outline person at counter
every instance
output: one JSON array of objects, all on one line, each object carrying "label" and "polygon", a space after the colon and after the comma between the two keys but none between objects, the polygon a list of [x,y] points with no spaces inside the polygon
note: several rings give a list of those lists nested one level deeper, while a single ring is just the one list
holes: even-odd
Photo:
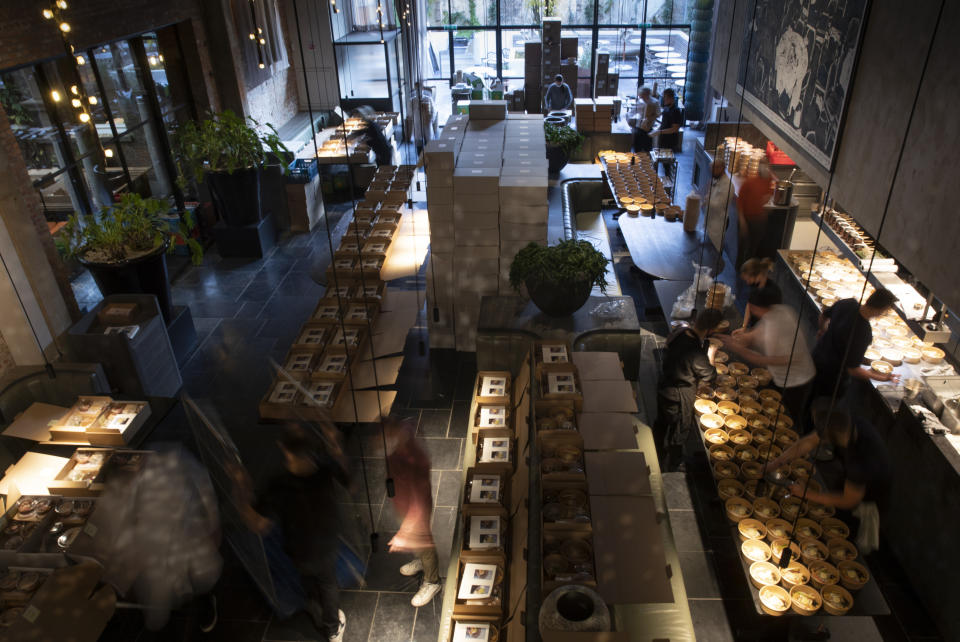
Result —
[{"label": "person at counter", "polygon": [[573,102],[573,96],[570,86],[564,82],[562,75],[557,74],[554,81],[547,90],[545,96],[545,103],[548,111],[561,111],[569,109]]},{"label": "person at counter", "polygon": [[660,128],[650,132],[650,137],[658,137],[658,147],[670,149],[677,153],[681,152],[680,130],[684,123],[684,111],[677,106],[675,92],[671,87],[663,90],[661,99],[662,107]]},{"label": "person at counter", "polygon": [[368,106],[360,106],[355,111],[353,116],[364,119],[364,127],[361,133],[367,144],[374,152],[377,166],[391,165],[393,160],[393,148],[391,144],[387,139],[383,131],[373,120],[374,110]]},{"label": "person at counter", "polygon": [[635,112],[628,117],[628,123],[634,130],[633,149],[634,153],[649,152],[652,148],[653,142],[650,133],[654,128],[655,124],[661,113],[660,106],[652,97],[652,93],[650,87],[642,87],[638,94]]},{"label": "person at counter", "polygon": [[[778,285],[769,276],[774,264],[773,260],[769,258],[758,258],[754,257],[744,262],[740,269],[740,278],[751,288],[749,292],[761,291],[766,293],[773,304],[779,304],[782,300],[782,293]],[[749,301],[748,302],[745,311],[742,327],[732,332],[735,335],[753,326],[758,319],[753,313]]]},{"label": "person at counter", "polygon": [[[831,444],[843,468],[843,482],[836,491],[804,489],[804,484],[795,483],[789,489],[792,496],[803,496],[806,500],[837,508],[837,517],[851,526],[851,535],[856,538],[861,527],[872,530],[878,528],[878,515],[885,503],[889,492],[892,464],[883,440],[875,428],[863,418],[852,419],[847,411],[831,406],[831,398],[821,396],[812,403],[812,414],[816,430],[800,439],[777,458],[766,465],[766,469],[774,470],[794,460],[816,451],[822,440]],[[858,538],[858,549],[865,538]],[[871,537],[876,548],[875,532]],[[862,555],[870,552],[861,548]]]},{"label": "person at counter", "polygon": [[667,339],[662,372],[658,383],[657,400],[658,410],[653,432],[659,460],[664,472],[683,470],[684,446],[691,431],[695,429],[695,412],[693,406],[698,385],[713,381],[716,374],[714,359],[717,348],[713,345],[705,346],[705,340],[724,319],[720,310],[707,309],[700,312],[692,327],[685,326],[673,332]]},{"label": "person at counter", "polygon": [[870,319],[880,316],[892,308],[897,299],[889,290],[882,288],[877,290],[861,305],[853,298],[839,300],[832,306],[822,311],[819,320],[818,339],[812,354],[816,369],[812,392],[813,398],[823,396],[832,397],[836,389],[836,399],[844,398],[851,377],[863,380],[894,381],[899,380],[899,375],[879,373],[863,365],[864,354],[873,340]]},{"label": "person at counter", "polygon": [[766,206],[774,191],[774,181],[766,161],[761,161],[757,175],[745,178],[738,189],[736,202],[738,215],[738,242],[737,265],[743,265],[746,261],[746,257],[755,256],[765,235],[768,216]]},{"label": "person at counter", "polygon": [[771,371],[773,386],[782,394],[782,403],[793,418],[800,417],[804,409],[808,391],[816,373],[815,365],[802,332],[798,332],[798,317],[790,306],[780,303],[779,290],[756,289],[751,293],[748,304],[748,310],[752,310],[757,322],[753,328],[739,333],[735,336],[721,335],[717,337],[728,351],[736,353],[751,366],[763,367]]}]

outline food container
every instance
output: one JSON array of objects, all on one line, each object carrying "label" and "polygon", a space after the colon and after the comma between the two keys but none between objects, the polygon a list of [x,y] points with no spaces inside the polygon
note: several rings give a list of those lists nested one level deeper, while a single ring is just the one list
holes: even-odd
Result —
[{"label": "food container", "polygon": [[731,375],[738,377],[742,375],[746,375],[751,371],[748,365],[741,362],[730,362],[728,366]]},{"label": "food container", "polygon": [[[718,388],[736,388],[737,384],[737,377],[732,375],[717,375],[715,383]],[[728,370],[729,372],[729,366],[727,366]]]},{"label": "food container", "polygon": [[814,520],[807,518],[801,518],[797,520],[795,531],[799,540],[809,539],[810,538],[819,539],[822,534],[821,526]]},{"label": "food container", "polygon": [[816,561],[809,564],[810,578],[810,583],[819,590],[826,586],[835,584],[839,582],[839,571],[834,565],[824,561]]},{"label": "food container", "polygon": [[816,613],[821,608],[823,601],[818,591],[810,586],[803,585],[793,587],[790,592],[792,610],[800,615],[810,616]]},{"label": "food container", "polygon": [[799,540],[800,550],[802,558],[808,564],[817,561],[824,561],[828,559],[829,555],[829,551],[826,545],[817,539],[809,538]]},{"label": "food container", "polygon": [[786,414],[784,413],[775,419],[775,427],[777,431],[784,429],[792,429],[794,425],[793,420]]},{"label": "food container", "polygon": [[869,572],[865,566],[854,561],[844,561],[837,564],[840,575],[840,582],[843,587],[850,591],[856,591],[861,589],[869,580]]},{"label": "food container", "polygon": [[810,579],[810,574],[807,566],[798,561],[792,560],[786,568],[781,568],[781,583],[785,588],[789,590],[797,586],[801,586],[807,584]]},{"label": "food container", "polygon": [[806,514],[807,507],[804,501],[796,497],[790,497],[780,501],[781,513],[785,519],[792,520],[797,516],[798,512],[802,516]]},{"label": "food container", "polygon": [[807,478],[813,473],[813,464],[805,459],[799,458],[792,461],[790,465],[791,475],[796,478]]},{"label": "food container", "polygon": [[749,501],[753,502],[758,498],[756,493],[759,480],[751,479],[747,480],[743,483],[744,489],[744,495]]},{"label": "food container", "polygon": [[751,399],[747,399],[743,398],[743,394],[745,391],[741,390],[740,407],[740,414],[748,419],[752,416],[756,415],[762,412],[762,405],[759,403]]},{"label": "food container", "polygon": [[753,442],[759,446],[768,445],[773,437],[773,433],[769,429],[763,428],[757,428],[752,433],[751,437]]},{"label": "food container", "polygon": [[765,415],[760,414],[756,414],[747,418],[748,422],[748,426],[752,429],[763,429],[768,427],[771,422],[769,418]]},{"label": "food container", "polygon": [[750,502],[740,497],[731,497],[724,502],[727,517],[731,522],[736,523],[752,516],[753,508]]},{"label": "food container", "polygon": [[750,373],[752,376],[756,377],[761,387],[762,386],[767,386],[772,380],[772,375],[768,369],[762,368],[755,368],[750,371]]},{"label": "food container", "polygon": [[729,439],[728,433],[723,428],[712,428],[705,431],[704,438],[706,442],[712,445],[722,445],[727,443]]},{"label": "food container", "polygon": [[822,586],[821,593],[823,600],[823,608],[828,614],[839,616],[845,615],[852,607],[854,603],[853,597],[846,589],[841,586],[833,585]]},{"label": "food container", "polygon": [[702,430],[707,430],[713,428],[724,428],[724,422],[723,417],[718,414],[705,414],[700,416],[699,421]]},{"label": "food container", "polygon": [[740,465],[741,474],[745,480],[749,480],[753,479],[760,480],[763,476],[762,465],[755,461],[745,461]]},{"label": "food container", "polygon": [[732,497],[742,497],[744,493],[744,487],[742,483],[735,479],[720,479],[718,482],[718,493],[720,497],[724,501]]},{"label": "food container", "polygon": [[[767,534],[767,541],[772,542],[779,539],[786,539],[792,532],[792,527],[791,523],[779,518],[772,518],[765,521],[765,527]],[[779,555],[776,560],[779,561]]]},{"label": "food container", "polygon": [[728,375],[729,371],[726,365],[722,364],[715,364],[715,370],[718,375]]},{"label": "food container", "polygon": [[779,584],[781,578],[780,569],[775,565],[767,561],[753,562],[749,568],[749,573],[751,582],[756,588],[761,589],[766,586],[773,586]]},{"label": "food container", "polygon": [[795,443],[799,440],[799,434],[791,429],[787,428],[779,428],[775,436],[775,443],[782,448],[787,448]]},{"label": "food container", "polygon": [[800,548],[798,544],[787,537],[775,539],[771,542],[770,541],[771,558],[773,562],[779,564],[784,550],[789,546],[793,552],[792,555],[792,560],[800,559]]},{"label": "food container", "polygon": [[829,518],[835,513],[835,509],[833,507],[813,502],[808,502],[808,509],[807,516],[812,519],[821,522],[821,526],[823,526],[822,521],[825,518]]},{"label": "food container", "polygon": [[713,469],[715,478],[719,480],[726,479],[735,479],[739,474],[739,467],[733,462],[722,461],[714,464]]},{"label": "food container", "polygon": [[787,412],[783,405],[777,401],[771,400],[764,400],[762,403],[762,412],[772,419],[777,419],[787,414]]},{"label": "food container", "polygon": [[922,360],[928,363],[934,364],[938,364],[942,363],[945,357],[945,353],[942,349],[931,346],[929,347],[925,347],[921,349],[922,356]]},{"label": "food container", "polygon": [[894,368],[893,364],[883,360],[877,360],[871,362],[870,366],[872,370],[880,374],[890,374],[893,372]]},{"label": "food container", "polygon": [[922,360],[923,354],[921,350],[915,347],[907,347],[902,350],[903,362],[910,364],[917,364]]},{"label": "food container", "polygon": [[773,401],[777,402],[781,401],[782,396],[779,392],[770,388],[760,389],[758,394],[761,400],[766,401]]},{"label": "food container", "polygon": [[729,431],[728,435],[730,443],[734,446],[749,445],[752,440],[752,435],[749,431],[742,429],[735,429]]},{"label": "food container", "polygon": [[842,520],[832,517],[824,517],[820,522],[824,534],[829,540],[835,538],[848,538],[850,534],[849,528]]},{"label": "food container", "polygon": [[757,401],[759,404],[759,395],[757,389],[746,388],[739,390],[738,398],[741,405],[745,402],[750,401]]},{"label": "food container", "polygon": [[717,414],[724,416],[737,415],[739,411],[739,405],[733,401],[725,400],[717,403]]},{"label": "food container", "polygon": [[738,524],[738,530],[741,541],[752,539],[764,539],[766,536],[766,528],[762,522],[756,519],[751,518],[747,518],[741,520]]},{"label": "food container", "polygon": [[830,560],[832,560],[835,565],[845,561],[854,561],[858,556],[858,551],[855,545],[842,537],[835,537],[827,540],[826,544]]},{"label": "food container", "polygon": [[708,385],[700,385],[697,390],[697,397],[701,399],[713,399],[715,395],[714,388]]},{"label": "food container", "polygon": [[756,518],[766,521],[779,517],[780,513],[780,508],[777,503],[770,499],[761,497],[756,499],[753,503],[753,513]]},{"label": "food container", "polygon": [[771,554],[770,546],[764,541],[757,539],[747,539],[741,542],[741,554],[748,563],[769,561]]},{"label": "food container", "polygon": [[759,382],[757,378],[750,375],[743,375],[738,377],[738,386],[741,390],[744,389],[755,389],[759,386]]},{"label": "food container", "polygon": [[729,431],[742,430],[746,428],[748,424],[745,418],[736,414],[733,414],[724,416],[724,423]]},{"label": "food container", "polygon": [[716,414],[718,407],[716,403],[708,399],[697,398],[693,404],[698,416],[709,414]]},{"label": "food container", "polygon": [[718,444],[710,447],[708,450],[710,461],[714,463],[721,462],[731,462],[734,458],[734,450],[729,446],[725,444]]},{"label": "food container", "polygon": [[734,456],[736,460],[742,463],[755,462],[760,458],[757,450],[755,447],[748,445],[739,445],[734,450]]},{"label": "food container", "polygon": [[874,361],[882,359],[882,354],[880,350],[875,348],[868,348],[864,354],[863,361],[868,365]]},{"label": "food container", "polygon": [[769,615],[774,616],[780,616],[787,612],[791,607],[791,598],[788,592],[780,586],[764,586],[759,592],[762,610]]},{"label": "food container", "polygon": [[718,388],[715,392],[716,398],[722,401],[732,401],[736,399],[738,395],[736,391],[732,388]]}]

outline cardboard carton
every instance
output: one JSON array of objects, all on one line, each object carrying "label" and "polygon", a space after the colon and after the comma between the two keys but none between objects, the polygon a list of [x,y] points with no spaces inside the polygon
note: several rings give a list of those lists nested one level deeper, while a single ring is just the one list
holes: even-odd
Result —
[{"label": "cardboard carton", "polygon": [[497,194],[499,189],[500,169],[496,168],[457,168],[454,173],[454,190],[458,197],[463,194],[470,195]]},{"label": "cardboard carton", "polygon": [[471,121],[478,120],[504,120],[507,112],[507,102],[504,100],[471,100],[469,107],[469,117]]}]

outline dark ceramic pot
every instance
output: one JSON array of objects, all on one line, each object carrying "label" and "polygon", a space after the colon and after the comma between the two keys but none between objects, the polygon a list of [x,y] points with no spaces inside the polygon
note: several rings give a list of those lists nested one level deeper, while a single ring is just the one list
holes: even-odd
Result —
[{"label": "dark ceramic pot", "polygon": [[222,220],[229,226],[244,226],[258,223],[262,217],[261,192],[261,168],[249,168],[235,171],[231,173],[221,172],[208,172],[205,178],[206,184],[217,212]]},{"label": "dark ceramic pot", "polygon": [[167,242],[150,254],[128,261],[107,264],[91,262],[80,259],[80,263],[88,269],[104,297],[116,294],[151,294],[156,296],[165,321],[171,320],[171,298],[166,259]]},{"label": "dark ceramic pot", "polygon": [[546,149],[546,155],[548,162],[548,171],[555,174],[565,167],[569,160],[569,156],[565,150],[560,146],[547,144]]},{"label": "dark ceramic pot", "polygon": [[539,281],[535,282],[529,279],[524,282],[532,302],[545,314],[554,317],[563,317],[571,315],[583,306],[590,297],[592,286],[592,281],[570,282]]}]

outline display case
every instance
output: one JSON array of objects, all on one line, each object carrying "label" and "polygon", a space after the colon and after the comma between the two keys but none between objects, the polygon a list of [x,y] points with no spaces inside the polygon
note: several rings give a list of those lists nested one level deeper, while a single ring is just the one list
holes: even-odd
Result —
[{"label": "display case", "polygon": [[[382,31],[354,32],[334,40],[334,52],[339,73],[341,105],[347,109],[365,104],[384,112],[402,112],[402,102],[399,78],[401,66],[398,29]],[[385,70],[385,76],[369,73],[373,69]]]}]

